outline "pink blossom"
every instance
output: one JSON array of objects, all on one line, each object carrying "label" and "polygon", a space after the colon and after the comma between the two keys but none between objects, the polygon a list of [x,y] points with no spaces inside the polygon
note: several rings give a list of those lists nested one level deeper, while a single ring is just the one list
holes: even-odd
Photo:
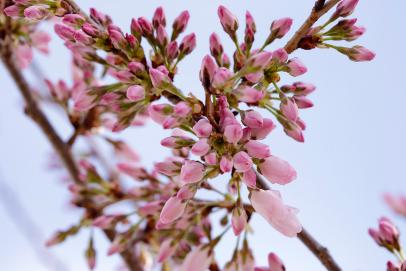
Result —
[{"label": "pink blossom", "polygon": [[121,163],[117,164],[117,167],[120,172],[125,174],[137,180],[143,179],[144,178],[146,173],[144,169],[138,166],[128,163]]},{"label": "pink blossom", "polygon": [[162,26],[165,27],[166,25],[166,19],[163,7],[158,7],[155,11],[153,16],[152,23],[155,28],[158,28],[158,26]]},{"label": "pink blossom", "polygon": [[185,102],[179,102],[175,105],[174,110],[174,112],[177,116],[184,117],[188,116],[191,111],[191,109],[187,103]]},{"label": "pink blossom", "polygon": [[19,16],[23,15],[23,10],[21,6],[17,5],[11,5],[4,9],[4,12],[7,16],[12,17],[21,17]]},{"label": "pink blossom", "polygon": [[232,212],[232,227],[233,231],[236,236],[240,235],[242,231],[244,231],[245,228],[247,224],[247,215],[244,209],[240,207],[236,207],[238,208],[234,208]]},{"label": "pink blossom", "polygon": [[227,83],[229,79],[233,76],[233,74],[229,69],[222,67],[221,66],[215,73],[212,80],[212,84],[214,88],[218,88],[220,89],[224,87]]},{"label": "pink blossom", "polygon": [[287,62],[289,56],[285,49],[284,48],[280,48],[276,50],[272,53],[272,61],[279,65]]},{"label": "pink blossom", "polygon": [[302,230],[302,226],[296,216],[296,210],[288,206],[285,206],[283,202],[279,192],[274,190],[252,190],[250,199],[254,209],[263,217],[277,230],[286,236],[291,237],[295,237]]},{"label": "pink blossom", "polygon": [[142,100],[145,98],[145,91],[144,87],[143,87],[139,85],[132,85],[134,86],[130,86],[127,90],[127,97],[129,100],[134,102]]},{"label": "pink blossom", "polygon": [[209,149],[210,151],[210,146],[207,141],[207,139],[203,138],[196,142],[191,149],[191,152],[196,155],[199,156],[203,156],[208,153]]},{"label": "pink blossom", "polygon": [[93,220],[92,225],[99,228],[103,229],[107,229],[113,226],[113,222],[117,220],[117,218],[121,215],[102,215]]},{"label": "pink blossom", "polygon": [[180,271],[206,271],[210,265],[212,259],[208,249],[209,248],[204,248],[200,247],[194,247],[190,253],[188,253],[181,266],[179,270]]},{"label": "pink blossom", "polygon": [[305,96],[299,95],[294,95],[293,98],[298,108],[303,109],[305,109],[310,108],[314,106],[313,102]]},{"label": "pink blossom", "polygon": [[221,160],[220,161],[220,168],[223,173],[230,172],[232,170],[233,166],[233,161],[229,158],[226,156],[222,156]]},{"label": "pink blossom", "polygon": [[253,163],[250,157],[246,152],[242,151],[240,151],[234,155],[233,160],[234,168],[239,172],[244,172],[250,170],[253,164]]},{"label": "pink blossom", "polygon": [[256,111],[252,110],[248,111],[247,111],[244,116],[243,123],[247,126],[251,128],[261,128],[263,125],[264,120],[263,119],[262,115]]},{"label": "pink blossom", "polygon": [[286,270],[282,261],[275,253],[270,253],[268,256],[268,263],[270,270],[271,271],[284,271]]},{"label": "pink blossom", "polygon": [[289,60],[288,65],[287,63],[288,73],[291,75],[295,77],[299,76],[307,72],[307,69],[301,61],[297,58],[292,58],[294,59]]},{"label": "pink blossom", "polygon": [[357,5],[359,1],[360,0],[343,0],[338,4],[335,12],[333,15],[334,18],[341,17],[346,17],[352,14]]},{"label": "pink blossom", "polygon": [[157,261],[161,263],[165,261],[169,258],[175,253],[176,249],[175,243],[172,239],[168,238],[163,242],[161,243],[160,248],[158,253],[158,257]]},{"label": "pink blossom", "polygon": [[214,152],[210,152],[210,153],[204,156],[204,158],[205,162],[209,165],[217,165],[217,154]]},{"label": "pink blossom", "polygon": [[139,207],[139,214],[143,216],[153,215],[160,211],[162,207],[162,203],[164,203],[160,200],[156,200],[158,201],[153,201],[146,203],[146,204]]},{"label": "pink blossom", "polygon": [[291,18],[282,18],[272,22],[271,28],[272,34],[275,38],[282,38],[290,29],[292,25],[293,21]]},{"label": "pink blossom", "polygon": [[50,8],[46,5],[34,5],[27,7],[24,11],[24,15],[27,19],[36,20],[41,20],[45,18],[45,17],[49,15],[49,11],[48,8]]},{"label": "pink blossom", "polygon": [[170,159],[166,159],[166,161],[158,163],[157,162],[154,166],[155,168],[158,172],[167,176],[175,176],[179,175],[181,167],[182,160],[180,159],[176,159],[172,158]]},{"label": "pink blossom", "polygon": [[181,180],[185,183],[195,183],[200,181],[203,179],[204,175],[205,168],[204,167],[201,163],[195,161],[187,160],[184,164],[181,169],[180,176]]},{"label": "pink blossom", "polygon": [[212,33],[210,36],[209,40],[210,46],[210,51],[212,56],[216,58],[222,55],[223,53],[223,47],[220,40],[219,36],[215,33]]},{"label": "pink blossom", "polygon": [[385,194],[384,197],[384,199],[385,201],[392,210],[398,214],[404,216],[406,216],[406,196],[394,196],[389,194]]},{"label": "pink blossom", "polygon": [[190,16],[188,11],[184,11],[174,20],[173,27],[173,28],[175,32],[180,33],[184,31],[186,29]]},{"label": "pink blossom", "polygon": [[292,121],[296,121],[298,117],[299,112],[298,111],[298,107],[295,102],[296,101],[289,99],[291,98],[286,98],[281,102],[280,107],[281,111],[286,118]]},{"label": "pink blossom", "polygon": [[156,122],[160,124],[162,124],[169,114],[171,114],[173,110],[173,108],[171,105],[167,104],[151,104],[148,108],[148,112],[150,117]]},{"label": "pink blossom", "polygon": [[225,7],[221,5],[218,9],[218,15],[220,19],[220,21],[223,27],[224,31],[228,33],[229,34],[234,33],[238,28],[238,21],[236,17]]},{"label": "pink blossom", "polygon": [[88,95],[85,89],[81,88],[77,88],[72,91],[72,98],[74,102],[74,109],[80,112],[83,112],[88,110],[93,107],[95,102],[95,98],[92,96]]},{"label": "pink blossom", "polygon": [[193,131],[195,132],[198,137],[209,137],[212,131],[212,126],[208,120],[206,119],[200,119],[193,127]]},{"label": "pink blossom", "polygon": [[265,118],[263,120],[263,124],[261,128],[257,128],[251,129],[251,135],[253,138],[258,140],[265,139],[268,134],[274,130],[276,126],[275,125],[271,119]]},{"label": "pink blossom", "polygon": [[171,84],[171,79],[164,73],[158,69],[150,68],[149,71],[150,76],[152,84],[155,88],[160,88],[164,87],[169,84]]},{"label": "pink blossom", "polygon": [[304,137],[302,129],[301,125],[300,127],[296,122],[288,122],[284,128],[284,132],[289,136],[299,142],[304,142]]},{"label": "pink blossom", "polygon": [[238,124],[233,124],[231,125],[227,125],[224,130],[224,137],[227,142],[234,144],[238,143],[241,138],[242,138],[243,132],[243,131],[240,125]]},{"label": "pink blossom", "polygon": [[262,52],[255,54],[248,60],[248,64],[247,65],[254,70],[263,69],[267,66],[270,60],[271,60],[272,54],[271,52]]},{"label": "pink blossom", "polygon": [[159,25],[156,32],[158,33],[156,34],[158,43],[163,47],[165,47],[167,45],[168,41],[168,35],[165,29],[162,25]]},{"label": "pink blossom", "polygon": [[275,183],[283,185],[287,184],[296,179],[297,174],[293,167],[287,162],[281,159],[274,156],[271,156],[266,159],[259,165],[259,169],[261,170],[261,174],[265,176],[271,183]]},{"label": "pink blossom", "polygon": [[178,58],[179,53],[179,49],[178,45],[176,41],[171,41],[168,45],[166,49],[166,53],[169,60],[174,60],[177,56]]},{"label": "pink blossom", "polygon": [[185,55],[189,54],[195,49],[196,45],[196,36],[193,32],[192,34],[186,35],[183,39],[179,46],[179,50],[181,54]]},{"label": "pink blossom", "polygon": [[32,45],[37,49],[43,53],[46,54],[50,53],[49,52],[49,46],[48,48],[49,43],[51,40],[51,38],[49,34],[43,31],[37,31],[31,34]]},{"label": "pink blossom", "polygon": [[186,202],[185,202],[180,199],[176,197],[170,197],[166,202],[161,212],[160,216],[159,221],[164,224],[169,224],[173,222],[182,216],[185,210],[186,204]]},{"label": "pink blossom", "polygon": [[245,184],[250,188],[256,188],[256,181],[257,177],[255,171],[252,169],[246,170],[248,171],[243,172],[242,180],[244,184]]},{"label": "pink blossom", "polygon": [[271,155],[270,152],[269,146],[258,141],[254,140],[249,140],[244,146],[244,147],[247,151],[247,152],[250,156],[255,158],[262,159],[269,157]]},{"label": "pink blossom", "polygon": [[54,29],[55,33],[62,39],[65,40],[69,40],[74,41],[75,30],[72,28],[68,26],[61,24],[55,24]]},{"label": "pink blossom", "polygon": [[264,96],[264,92],[248,86],[242,86],[237,89],[236,90],[238,97],[239,101],[247,103],[256,103],[261,100]]},{"label": "pink blossom", "polygon": [[215,73],[218,68],[212,57],[208,55],[206,55],[203,59],[200,71],[200,80],[203,84],[203,85],[207,87],[211,84],[213,77]]},{"label": "pink blossom", "polygon": [[153,29],[152,23],[147,19],[145,17],[141,17],[139,18],[138,19],[138,23],[142,30],[144,36],[148,37],[152,35]]},{"label": "pink blossom", "polygon": [[346,52],[348,53],[346,53],[350,59],[357,62],[370,61],[374,59],[375,57],[375,53],[364,47],[360,46],[355,46],[351,48],[349,48]]},{"label": "pink blossom", "polygon": [[33,57],[33,53],[31,47],[25,44],[24,45],[20,45],[16,47],[15,54],[16,60],[18,67],[20,67],[22,69],[26,68],[31,64]]}]

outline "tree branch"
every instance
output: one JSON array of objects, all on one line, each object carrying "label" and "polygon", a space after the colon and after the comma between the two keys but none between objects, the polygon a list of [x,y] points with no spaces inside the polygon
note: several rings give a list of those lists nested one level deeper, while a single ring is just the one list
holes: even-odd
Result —
[{"label": "tree branch", "polygon": [[[298,239],[313,253],[326,268],[327,270],[332,271],[340,271],[342,270],[335,261],[326,247],[322,246],[307,230],[303,228],[301,232],[298,235]],[[262,189],[269,190],[270,188],[267,183],[259,173],[257,173],[257,186]]]},{"label": "tree branch", "polygon": [[342,0],[330,0],[326,3],[323,1],[318,0],[316,3],[309,16],[302,25],[296,32],[292,38],[288,41],[284,48],[289,54],[296,50],[299,42],[308,32],[313,25],[325,14],[337,4],[337,3],[341,1]]},{"label": "tree branch", "polygon": [[[12,49],[5,36],[1,41],[0,39],[1,45],[0,49],[1,53],[1,58],[5,66],[14,80],[26,103],[26,112],[41,129],[52,145],[65,165],[74,182],[79,183],[81,182],[79,178],[79,170],[74,160],[69,147],[59,136],[54,128],[51,124],[46,116],[40,108],[32,95],[29,85],[22,73],[13,60]],[[122,251],[121,255],[130,271],[141,271],[143,270],[130,249]],[[112,230],[104,230],[105,234],[110,241],[114,240],[116,233]]]}]

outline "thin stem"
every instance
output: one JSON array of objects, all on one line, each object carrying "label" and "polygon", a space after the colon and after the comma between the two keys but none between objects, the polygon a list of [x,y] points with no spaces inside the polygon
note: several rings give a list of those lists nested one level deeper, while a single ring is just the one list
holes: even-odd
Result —
[{"label": "thin stem", "polygon": [[296,32],[292,38],[288,41],[284,48],[289,54],[296,50],[299,42],[308,32],[313,25],[325,14],[337,4],[341,0],[330,0],[321,7],[321,1],[317,1],[316,4],[312,10],[312,11],[308,17],[302,25]]},{"label": "thin stem", "polygon": [[[300,241],[314,254],[325,267],[328,271],[340,271],[342,270],[335,261],[326,247],[322,246],[304,227],[302,230],[297,236]],[[265,190],[269,190],[270,189],[266,181],[262,177],[258,172],[257,175],[257,186]]]}]

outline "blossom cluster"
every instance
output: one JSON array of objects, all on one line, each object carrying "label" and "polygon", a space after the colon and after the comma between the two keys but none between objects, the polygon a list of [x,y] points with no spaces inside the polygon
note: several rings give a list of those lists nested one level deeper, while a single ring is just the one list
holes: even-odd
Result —
[{"label": "blossom cluster", "polygon": [[[296,78],[308,72],[306,66],[286,48],[270,48],[275,40],[284,38],[289,32],[293,22],[291,18],[276,19],[271,24],[269,34],[259,47],[255,44],[257,27],[252,13],[246,12],[243,38],[239,37],[240,24],[236,16],[224,6],[218,7],[218,16],[223,30],[235,45],[234,52],[225,52],[220,36],[216,32],[209,36],[209,53],[202,60],[199,77],[206,98],[203,102],[191,93],[186,94],[174,82],[179,70],[179,63],[196,49],[196,34],[185,34],[190,16],[188,11],[183,11],[169,24],[162,6],[156,9],[151,19],[145,17],[133,18],[127,32],[114,24],[112,18],[95,9],[90,9],[90,16],[78,11],[66,1],[40,0],[14,0],[14,4],[4,10],[7,15],[14,18],[13,23],[30,25],[55,16],[59,18],[53,27],[72,55],[74,73],[72,86],[62,80],[55,83],[46,81],[54,102],[64,110],[75,131],[68,143],[72,147],[78,137],[94,144],[94,139],[101,140],[113,149],[115,156],[107,161],[93,148],[80,153],[80,181],[69,185],[73,204],[86,210],[77,224],[54,235],[46,244],[54,245],[86,228],[113,230],[116,234],[108,251],[109,255],[135,250],[139,256],[154,255],[157,263],[182,270],[220,270],[215,257],[215,248],[230,228],[238,238],[232,257],[221,270],[241,270],[274,271],[285,270],[283,263],[274,253],[268,254],[269,267],[255,267],[254,257],[248,242],[251,218],[256,212],[284,236],[293,237],[303,231],[295,208],[285,204],[279,191],[265,188],[262,182],[262,176],[273,185],[285,185],[298,178],[295,169],[286,161],[273,154],[266,142],[267,137],[279,124],[288,136],[299,142],[304,142],[305,121],[300,117],[300,111],[314,106],[309,97],[316,89],[314,85],[306,82],[283,83],[281,78],[287,76]],[[349,48],[327,43],[331,41],[354,41],[364,33],[365,29],[356,25],[356,19],[349,19],[359,0],[342,0],[330,18],[322,25],[313,27],[297,44],[301,49],[332,48],[356,61],[368,61],[374,59],[374,53],[360,45]],[[162,140],[161,145],[172,150],[172,156],[156,162],[152,171],[143,167],[136,152],[114,134],[130,127],[143,124],[146,118],[150,118],[172,134]],[[22,29],[13,34],[16,42],[43,49],[48,40],[34,41],[39,32]],[[90,268],[94,268],[96,253],[92,236],[85,252]],[[125,201],[131,202],[132,212],[112,213],[109,208]],[[215,232],[212,214],[218,211],[224,213],[220,223],[222,231],[219,235]],[[198,193],[202,189],[220,195],[216,200],[202,199]],[[229,181],[221,189],[209,181],[222,175]],[[103,76],[96,75],[96,66],[103,67]],[[105,83],[104,76],[111,76],[113,83]],[[28,57],[16,55],[18,59],[27,63]],[[19,39],[20,31],[28,41]],[[393,248],[394,243],[380,242]],[[248,198],[244,198],[242,191],[248,192]],[[373,235],[380,241],[380,232]]]},{"label": "blossom cluster", "polygon": [[[385,248],[397,258],[398,262],[396,264],[392,261],[387,261],[387,271],[402,271],[406,270],[406,256],[400,241],[400,233],[398,229],[394,223],[389,219],[385,217],[381,217],[378,222],[378,229],[370,228],[368,232],[378,246]],[[406,217],[406,199],[403,195],[398,197],[388,194],[386,194],[384,198],[387,203],[392,210],[396,213],[404,218]]]}]

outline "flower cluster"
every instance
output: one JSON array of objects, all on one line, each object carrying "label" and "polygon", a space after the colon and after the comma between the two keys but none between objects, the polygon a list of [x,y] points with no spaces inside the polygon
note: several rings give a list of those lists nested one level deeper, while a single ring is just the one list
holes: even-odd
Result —
[{"label": "flower cluster", "polygon": [[[78,138],[88,141],[89,149],[80,152],[79,179],[69,187],[74,205],[86,209],[78,224],[56,234],[46,244],[55,245],[86,228],[101,228],[113,240],[107,254],[135,252],[141,257],[156,256],[155,264],[162,264],[164,271],[173,268],[180,270],[221,270],[215,258],[215,248],[229,229],[238,237],[235,251],[223,270],[285,271],[281,260],[273,252],[268,256],[269,267],[255,267],[255,261],[247,240],[252,216],[257,213],[284,236],[294,237],[303,230],[297,216],[298,209],[285,204],[278,190],[268,188],[262,177],[274,185],[285,185],[298,178],[295,169],[286,161],[273,154],[265,139],[279,124],[288,136],[299,142],[304,142],[305,123],[300,116],[300,110],[314,106],[308,95],[315,91],[315,85],[299,81],[287,84],[281,81],[285,76],[298,77],[308,72],[306,66],[286,48],[270,48],[275,40],[284,38],[292,26],[292,18],[277,19],[271,23],[269,34],[259,47],[255,44],[257,27],[252,13],[246,12],[243,38],[239,37],[240,24],[236,16],[224,6],[218,7],[218,16],[223,30],[235,45],[233,52],[225,52],[220,36],[216,33],[211,34],[209,40],[209,53],[202,59],[199,77],[206,99],[202,101],[192,94],[185,94],[174,82],[179,63],[196,49],[196,37],[195,33],[185,34],[190,14],[183,10],[169,27],[163,7],[156,8],[151,20],[144,17],[132,19],[127,32],[117,26],[109,16],[91,8],[89,17],[67,1],[14,0],[14,4],[4,9],[7,15],[13,17],[12,23],[36,24],[43,19],[59,17],[53,28],[72,54],[74,73],[72,87],[64,81],[46,81],[54,102],[62,107],[75,131],[67,143],[78,157],[74,144]],[[364,28],[355,26],[356,19],[343,19],[327,30],[329,25],[352,13],[358,1],[342,0],[326,23],[312,28],[298,43],[299,49],[334,48],[355,61],[373,60],[374,54],[360,45],[347,48],[326,44],[328,40],[354,41],[365,32]],[[140,158],[130,147],[110,132],[119,132],[131,126],[143,124],[147,116],[166,129],[172,131],[171,136],[163,139],[160,145],[172,149],[172,156],[156,162],[152,171],[140,165]],[[400,251],[395,232],[389,221],[381,220],[382,229],[371,232],[379,244],[395,251]],[[105,143],[113,150],[115,159],[105,159],[95,146],[96,139]],[[94,269],[96,253],[92,236],[85,252],[89,267]],[[112,207],[123,202],[131,202],[132,211],[112,212]],[[214,212],[221,212],[220,234],[214,229],[213,216]],[[209,182],[221,175],[227,179],[226,189],[218,189],[219,184]],[[201,198],[200,189],[218,194],[215,200]],[[28,42],[16,37],[16,41],[40,48],[47,42]],[[21,29],[32,40],[39,32]],[[101,77],[95,72],[98,65],[104,70]],[[104,76],[110,76],[110,83],[105,83]]]},{"label": "flower cluster", "polygon": [[[387,271],[402,271],[406,270],[406,257],[403,250],[402,246],[400,242],[400,233],[398,229],[391,220],[383,216],[379,221],[378,225],[378,229],[370,228],[368,232],[369,234],[378,245],[386,249],[391,253],[398,259],[398,263],[393,263],[392,261],[388,261],[387,266]],[[404,197],[397,198],[391,195],[385,195],[385,200],[392,209],[397,213],[403,216],[405,215],[404,210]]]}]

